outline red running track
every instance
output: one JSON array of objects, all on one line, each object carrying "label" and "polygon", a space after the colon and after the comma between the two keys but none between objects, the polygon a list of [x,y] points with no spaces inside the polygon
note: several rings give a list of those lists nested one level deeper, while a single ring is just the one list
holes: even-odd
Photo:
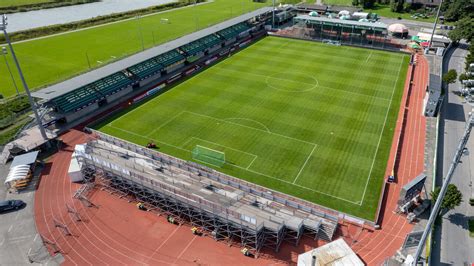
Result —
[{"label": "red running track", "polygon": [[[167,265],[171,264],[186,265],[204,264],[209,265],[265,265],[294,264],[299,254],[314,248],[325,243],[304,237],[298,247],[284,243],[278,255],[266,250],[258,259],[243,257],[238,246],[229,246],[223,242],[217,242],[209,237],[200,237],[192,235],[190,227],[183,225],[178,226],[167,223],[165,218],[149,212],[139,211],[132,203],[104,191],[96,190],[89,199],[98,207],[87,207],[73,198],[74,193],[81,186],[70,182],[67,174],[70,158],[75,144],[87,142],[87,136],[75,129],[61,136],[65,146],[48,161],[35,196],[35,218],[38,231],[43,237],[57,244],[64,257],[66,265]],[[425,121],[422,115],[422,105],[428,74],[428,65],[424,58],[420,57],[415,72],[411,95],[403,95],[409,98],[406,127],[402,141],[397,175],[399,184],[392,184],[387,191],[387,202],[383,212],[382,230],[368,231],[349,224],[341,224],[341,234],[359,256],[369,265],[379,265],[402,245],[405,236],[413,227],[401,216],[393,214],[400,187],[423,171],[423,159],[425,136]],[[67,237],[61,228],[55,227],[56,222],[67,226],[72,235]],[[74,214],[68,213],[66,204],[78,213],[82,221],[77,222]],[[48,246],[51,252],[53,247]]]},{"label": "red running track", "polygon": [[[398,167],[396,172],[397,180],[397,184],[390,184],[386,192],[386,204],[382,211],[382,221],[380,230],[371,231],[361,230],[361,228],[348,224],[341,225],[342,234],[348,243],[352,245],[353,250],[369,265],[381,265],[384,260],[394,255],[397,250],[402,246],[407,233],[411,232],[413,225],[408,223],[405,216],[394,213],[401,187],[424,171],[424,153],[426,121],[423,115],[423,101],[428,80],[429,68],[426,58],[420,55],[416,55],[417,64],[414,71],[413,84],[410,93],[408,89],[410,81],[407,78],[402,104],[406,98],[408,102],[405,112],[405,128],[403,129],[399,154],[397,160]],[[393,142],[392,151],[390,160],[393,162],[396,152],[396,142]],[[400,114],[397,123],[397,127],[403,123],[403,110],[400,110]],[[391,169],[388,167],[386,175],[390,174]]]}]

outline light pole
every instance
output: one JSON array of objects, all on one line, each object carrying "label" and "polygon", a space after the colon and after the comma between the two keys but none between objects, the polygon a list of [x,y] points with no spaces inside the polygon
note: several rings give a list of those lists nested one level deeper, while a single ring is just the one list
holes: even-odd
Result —
[{"label": "light pole", "polygon": [[428,49],[428,53],[432,46],[432,43],[435,32],[439,17],[440,13],[441,5],[443,4],[443,0],[441,0],[439,5],[438,8],[435,21],[429,43]]},{"label": "light pole", "polygon": [[457,165],[461,162],[461,158],[464,152],[472,130],[472,128],[474,125],[474,115],[470,112],[468,121],[466,121],[465,130],[463,135],[460,140],[453,159],[451,164],[445,177],[440,191],[437,199],[432,210],[425,228],[414,255],[414,259],[412,265],[413,266],[417,265],[418,261],[419,261],[425,245],[427,237],[430,232],[434,222],[439,213],[441,206],[442,201],[443,201],[447,191],[448,186],[450,183]]},{"label": "light pole", "polygon": [[12,81],[14,85],[18,96],[20,95],[19,90],[13,75],[10,68],[8,61],[6,57],[7,51],[6,47],[2,47],[2,54],[4,58],[6,66],[11,77]]},{"label": "light pole", "polygon": [[272,5],[273,6],[272,11],[272,30],[275,26],[275,0],[273,0]]},{"label": "light pole", "polygon": [[145,50],[144,43],[143,35],[140,23],[140,16],[138,16],[140,15],[136,16],[138,27],[139,32],[141,41],[142,48],[143,52]]},{"label": "light pole", "polygon": [[4,34],[5,38],[6,41],[10,49],[13,58],[17,69],[19,74],[24,88],[27,95],[33,112],[40,131],[41,135],[47,144],[48,148],[50,147],[49,141],[39,115],[37,109],[36,103],[31,96],[31,94],[28,86],[24,77],[19,63],[8,35],[6,28],[8,23],[7,24],[7,19],[6,15],[3,15],[0,22],[0,30],[2,30]]}]

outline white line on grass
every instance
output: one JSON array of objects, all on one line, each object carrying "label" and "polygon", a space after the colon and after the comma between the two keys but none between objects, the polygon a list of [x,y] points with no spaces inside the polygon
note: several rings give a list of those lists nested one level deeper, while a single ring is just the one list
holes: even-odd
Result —
[{"label": "white line on grass", "polygon": [[362,198],[359,205],[362,205],[365,198],[366,191],[371,177],[372,172],[378,152],[381,141],[386,124],[389,112],[391,108],[393,96],[397,85],[401,69],[403,65],[403,61],[404,57],[402,57],[400,65],[397,73],[397,77],[395,81],[395,83],[393,87],[389,105],[387,109],[384,121],[379,138],[377,146],[375,151],[373,160],[370,169],[366,183],[363,193]]},{"label": "white line on grass", "polygon": [[370,52],[366,60],[367,63],[372,55],[372,52]]},{"label": "white line on grass", "polygon": [[246,168],[246,170],[250,170],[249,169],[254,162],[258,157],[259,156],[255,156],[254,158]]},{"label": "white line on grass", "polygon": [[186,111],[181,111],[181,112],[172,117],[164,123],[162,124],[157,128],[153,130],[148,134],[146,136],[148,137],[155,133],[156,132],[160,129],[174,120],[185,112]]},{"label": "white line on grass", "polygon": [[[347,202],[356,205],[360,205],[360,201],[355,202],[336,196],[317,190],[313,189],[297,184],[293,184],[292,182],[279,178],[269,175],[253,170],[249,169],[250,165],[245,168],[241,166],[237,165],[230,165],[231,167],[235,167],[255,174],[269,178],[291,185],[310,191],[324,195],[333,198]],[[133,135],[138,136],[142,138],[147,139],[147,137],[130,131],[119,128],[113,126],[107,125],[107,126],[124,132]],[[161,141],[155,140],[156,142],[184,151],[190,152],[192,151]],[[317,144],[304,141],[285,136],[275,133],[268,133],[273,134],[291,139],[318,146]],[[237,125],[257,130],[264,132],[266,131],[238,124]],[[218,120],[217,118],[209,117]],[[197,115],[201,115],[196,113],[195,113]],[[205,114],[201,116],[206,116]]]},{"label": "white line on grass", "polygon": [[220,146],[230,150],[232,150],[246,154],[252,156],[257,157],[257,155],[240,150],[236,149],[223,145],[219,144],[215,142],[210,141],[202,139],[198,137],[193,137],[195,136],[191,137],[191,139],[195,139],[205,142],[217,145],[218,146]]},{"label": "white line on grass", "polygon": [[289,139],[300,142],[313,145],[317,145],[318,144],[314,143],[298,139],[287,136],[272,132],[268,132],[268,131],[253,127],[237,123],[214,117],[202,114],[197,113],[190,111],[184,111],[182,112],[187,112],[195,115],[209,118],[215,120],[230,124],[252,129],[270,134],[282,137],[283,138]]},{"label": "white line on grass", "polygon": [[[332,90],[341,91],[345,93],[345,94],[349,94],[366,97],[385,101],[389,101],[390,100],[382,97],[381,97],[364,94],[350,91],[342,89],[330,87],[322,85],[321,85],[318,80],[318,85],[314,87],[323,88],[324,88]],[[248,75],[252,75],[260,77],[267,79],[270,76],[260,74],[243,71],[232,69],[225,68],[217,66],[212,67],[215,68],[220,69],[226,71],[231,71]],[[292,81],[299,83],[309,85],[315,85],[310,83],[298,81]],[[296,92],[304,92],[309,90],[303,90],[301,91],[293,91]],[[272,89],[278,90],[280,89],[273,88]],[[268,87],[268,82],[266,82],[266,83]],[[334,94],[330,94],[331,97]]]},{"label": "white line on grass", "polygon": [[293,182],[294,185],[295,183],[299,177],[307,163],[315,150],[317,146],[318,145],[315,145],[312,150],[310,154],[308,156],[304,163],[300,169]]},{"label": "white line on grass", "polygon": [[232,118],[226,118],[222,120],[239,120],[250,121],[258,124],[265,128],[266,131],[270,133],[271,133],[271,132],[267,126],[260,122],[252,119],[244,118],[236,118],[230,117]]}]

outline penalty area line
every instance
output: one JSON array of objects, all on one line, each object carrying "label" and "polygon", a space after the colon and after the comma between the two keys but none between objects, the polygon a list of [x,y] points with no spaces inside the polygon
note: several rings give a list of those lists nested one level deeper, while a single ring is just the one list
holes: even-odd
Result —
[{"label": "penalty area line", "polygon": [[300,169],[297,175],[292,183],[295,184],[295,183],[299,177],[306,165],[312,155],[317,147],[317,145],[314,145],[314,146],[311,152],[306,159],[304,163]]}]

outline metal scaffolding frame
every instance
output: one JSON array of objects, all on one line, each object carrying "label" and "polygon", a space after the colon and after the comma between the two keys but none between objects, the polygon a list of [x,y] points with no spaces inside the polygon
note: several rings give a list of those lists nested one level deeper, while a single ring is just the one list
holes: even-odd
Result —
[{"label": "metal scaffolding frame", "polygon": [[[215,176],[215,171],[206,167],[143,148],[139,146],[95,131],[97,140],[90,141],[86,146],[85,152],[76,152],[85,180],[113,194],[144,203],[147,209],[172,218],[179,223],[185,223],[201,228],[216,240],[239,244],[255,256],[259,255],[263,247],[278,252],[283,241],[297,245],[304,234],[331,241],[337,226],[337,217],[328,215],[292,201],[289,195],[284,201],[277,192],[264,190],[239,179],[238,183],[231,177]],[[209,196],[200,194],[204,189]]]}]

